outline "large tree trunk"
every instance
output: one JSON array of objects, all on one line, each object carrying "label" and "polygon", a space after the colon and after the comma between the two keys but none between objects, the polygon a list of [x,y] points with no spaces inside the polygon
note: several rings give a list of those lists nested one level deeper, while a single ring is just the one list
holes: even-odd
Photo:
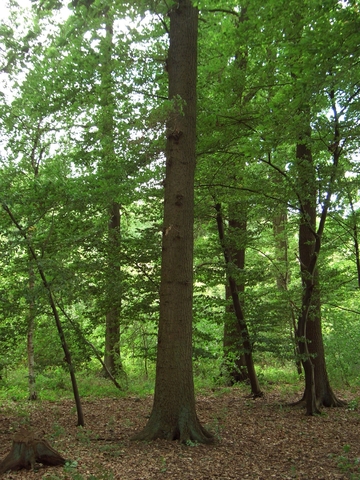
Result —
[{"label": "large tree trunk", "polygon": [[197,30],[198,20],[198,13],[189,0],[179,0],[170,11],[170,45],[168,59],[169,87],[169,97],[173,102],[173,109],[169,117],[167,128],[166,168],[160,297],[160,310],[154,403],[148,423],[142,431],[133,437],[134,440],[149,440],[160,438],[171,440],[178,439],[183,442],[192,441],[207,443],[214,441],[212,437],[201,425],[196,414],[192,362],[192,311],[193,289],[193,240],[196,125]]}]

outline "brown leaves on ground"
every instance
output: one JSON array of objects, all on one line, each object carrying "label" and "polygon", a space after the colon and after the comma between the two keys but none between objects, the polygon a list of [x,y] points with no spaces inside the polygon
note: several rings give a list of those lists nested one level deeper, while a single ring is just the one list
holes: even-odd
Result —
[{"label": "brown leaves on ground", "polygon": [[213,479],[297,479],[301,480],[340,479],[360,479],[360,412],[356,407],[355,395],[348,394],[346,400],[351,401],[348,407],[324,410],[322,416],[306,417],[303,410],[284,405],[287,400],[274,392],[267,393],[264,398],[253,400],[246,398],[240,389],[218,391],[197,397],[197,410],[200,421],[217,437],[214,445],[186,445],[160,440],[148,443],[130,441],[130,437],[145,425],[152,406],[152,398],[128,398],[83,400],[86,428],[76,427],[76,414],[73,402],[68,400],[55,403],[46,402],[12,403],[0,407],[0,459],[10,450],[14,433],[26,425],[44,434],[51,445],[69,460],[65,467],[40,467],[38,471],[9,472],[4,475],[3,479],[72,479],[76,480],[115,479],[131,480],[160,479],[204,480]]}]

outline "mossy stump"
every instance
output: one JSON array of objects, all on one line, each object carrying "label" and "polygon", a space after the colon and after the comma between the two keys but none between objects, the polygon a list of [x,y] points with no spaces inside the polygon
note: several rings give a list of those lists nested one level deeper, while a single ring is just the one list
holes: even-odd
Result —
[{"label": "mossy stump", "polygon": [[49,466],[53,466],[64,465],[66,460],[57,452],[51,447],[47,441],[39,437],[31,431],[24,429],[22,429],[14,436],[11,450],[7,456],[0,462],[0,475],[10,470],[15,471],[25,468],[29,470],[30,468],[34,469],[36,463],[40,463]]}]

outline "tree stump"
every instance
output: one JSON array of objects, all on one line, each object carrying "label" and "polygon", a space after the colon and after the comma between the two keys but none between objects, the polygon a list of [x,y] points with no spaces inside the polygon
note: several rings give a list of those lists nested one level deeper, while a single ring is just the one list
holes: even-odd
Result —
[{"label": "tree stump", "polygon": [[66,460],[57,452],[51,447],[47,441],[37,436],[32,432],[22,428],[13,438],[13,443],[10,453],[0,462],[0,475],[10,470],[16,471],[23,468],[27,469],[34,468],[36,463],[39,463],[50,466],[64,465]]}]

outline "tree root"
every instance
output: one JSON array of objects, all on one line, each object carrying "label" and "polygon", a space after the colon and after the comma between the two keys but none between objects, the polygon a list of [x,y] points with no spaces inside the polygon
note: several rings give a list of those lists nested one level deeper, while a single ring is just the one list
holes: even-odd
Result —
[{"label": "tree root", "polygon": [[[318,410],[322,407],[329,408],[338,408],[343,407],[347,405],[347,402],[337,398],[332,392],[329,394],[325,395],[320,399],[316,399],[316,403]],[[305,393],[300,400],[297,401],[286,404],[286,405],[290,407],[301,408],[305,408],[306,406]]]},{"label": "tree root", "polygon": [[193,422],[188,421],[184,423],[180,422],[171,425],[164,421],[159,421],[152,415],[144,429],[132,437],[131,440],[136,441],[150,441],[158,439],[174,440],[178,440],[182,443],[195,443],[210,444],[214,443],[214,436],[202,426],[197,418],[197,416]]}]

